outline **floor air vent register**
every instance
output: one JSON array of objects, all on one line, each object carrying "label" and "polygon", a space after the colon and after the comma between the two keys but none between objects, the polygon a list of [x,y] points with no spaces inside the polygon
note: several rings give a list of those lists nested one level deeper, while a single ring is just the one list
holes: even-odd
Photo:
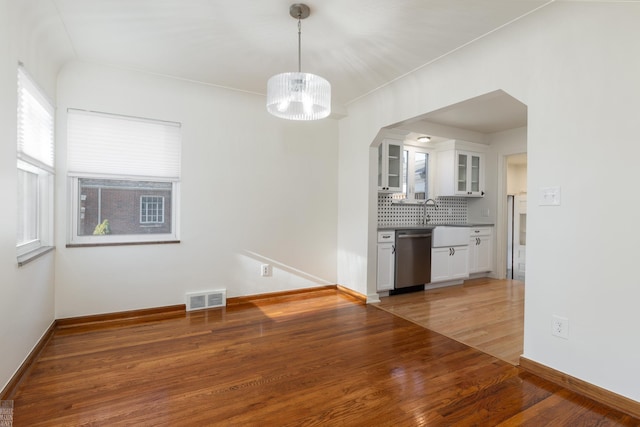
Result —
[{"label": "floor air vent register", "polygon": [[214,290],[210,291],[186,293],[186,310],[189,311],[226,306],[226,290]]}]

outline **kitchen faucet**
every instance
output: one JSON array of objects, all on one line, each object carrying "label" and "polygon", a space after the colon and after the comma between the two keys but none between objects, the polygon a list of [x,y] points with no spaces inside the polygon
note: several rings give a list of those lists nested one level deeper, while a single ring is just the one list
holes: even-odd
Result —
[{"label": "kitchen faucet", "polygon": [[430,218],[427,214],[427,203],[430,201],[434,203],[428,206],[434,206],[434,210],[437,210],[438,208],[436,201],[433,199],[429,198],[428,200],[427,198],[423,204],[423,217],[422,221],[423,225],[426,225],[430,219]]}]

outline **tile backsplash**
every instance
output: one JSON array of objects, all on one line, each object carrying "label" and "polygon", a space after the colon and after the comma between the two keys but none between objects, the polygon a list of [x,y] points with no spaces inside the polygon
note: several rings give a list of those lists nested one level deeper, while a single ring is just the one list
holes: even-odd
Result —
[{"label": "tile backsplash", "polygon": [[[421,224],[423,216],[424,208],[422,204],[398,204],[398,200],[393,199],[393,194],[378,193],[378,226],[413,225]],[[437,209],[433,206],[427,204],[427,213],[430,217],[429,223],[436,224],[463,224],[468,222],[468,216],[467,199],[462,197],[441,197],[436,199]]]}]

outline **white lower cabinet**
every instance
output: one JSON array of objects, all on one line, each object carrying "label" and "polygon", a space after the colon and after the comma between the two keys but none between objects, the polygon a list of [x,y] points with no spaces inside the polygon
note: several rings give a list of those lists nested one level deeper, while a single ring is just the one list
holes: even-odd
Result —
[{"label": "white lower cabinet", "polygon": [[490,227],[478,227],[474,228],[471,228],[469,246],[469,273],[476,273],[493,271],[493,229]]},{"label": "white lower cabinet", "polygon": [[378,232],[377,259],[377,291],[386,291],[394,289],[395,273],[395,231],[390,231],[386,232]]},{"label": "white lower cabinet", "polygon": [[456,246],[452,247],[432,248],[432,255],[431,283],[463,279],[468,277],[469,273],[469,246]]}]

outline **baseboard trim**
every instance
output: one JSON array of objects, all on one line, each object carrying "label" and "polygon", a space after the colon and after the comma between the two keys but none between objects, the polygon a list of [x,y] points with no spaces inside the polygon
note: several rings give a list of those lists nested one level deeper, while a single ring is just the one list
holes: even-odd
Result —
[{"label": "baseboard trim", "polygon": [[323,286],[275,292],[227,298],[227,306],[232,306],[242,304],[249,304],[261,302],[273,302],[287,300],[303,299],[309,295],[304,295],[320,291],[335,290],[337,285],[326,285],[328,286]]},{"label": "baseboard trim", "polygon": [[45,332],[16,372],[5,387],[4,387],[0,393],[0,400],[12,400],[16,390],[24,378],[26,378],[42,351],[53,335],[58,321],[54,320]]},{"label": "baseboard trim", "polygon": [[609,406],[636,418],[640,418],[640,403],[572,376],[554,369],[542,364],[521,356],[520,359],[520,367],[525,370],[577,393]]},{"label": "baseboard trim", "polygon": [[126,311],[66,318],[58,319],[56,322],[57,329],[61,329],[98,324],[108,324],[116,322],[130,321],[146,321],[165,318],[168,316],[180,315],[184,315],[186,311],[186,307],[183,303],[178,305],[166,306]]},{"label": "baseboard trim", "polygon": [[347,288],[341,285],[336,285],[338,292],[348,295],[357,300],[357,302],[361,303],[362,304],[367,304],[367,296],[353,290],[349,288]]}]

